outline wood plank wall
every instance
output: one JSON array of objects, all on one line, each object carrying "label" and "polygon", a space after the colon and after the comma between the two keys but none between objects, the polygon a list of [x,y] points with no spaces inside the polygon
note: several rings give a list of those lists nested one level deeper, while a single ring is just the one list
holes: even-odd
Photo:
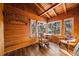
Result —
[{"label": "wood plank wall", "polygon": [[0,4],[0,55],[3,55],[4,53],[4,32],[3,31],[4,27],[2,26],[4,26],[3,21],[3,13],[2,15],[3,9],[3,4]]},{"label": "wood plank wall", "polygon": [[[8,14],[5,15],[5,19],[4,19],[4,35],[5,37],[4,37],[5,40],[4,41],[5,42],[5,55],[7,53],[20,48],[18,49],[29,46],[29,45],[35,44],[37,42],[37,39],[36,38],[33,39],[33,38],[32,39],[28,37],[30,36],[30,22],[29,22],[29,19],[27,19],[27,17],[23,15],[22,11],[23,12],[22,10],[19,12],[20,9],[14,8],[14,9],[12,9],[10,8],[10,9],[7,9],[8,7],[5,7],[6,9],[4,10],[5,11],[4,13],[6,13],[7,10],[8,10]],[[23,17],[19,18],[19,16],[23,16]],[[22,21],[17,21],[17,20],[21,20],[22,19]],[[11,14],[10,12],[12,12]],[[12,14],[14,14],[13,16]],[[11,10],[10,9],[11,9]]]},{"label": "wood plank wall", "polygon": [[[27,35],[28,35],[27,31],[29,28],[27,28],[28,25],[18,23],[20,24],[13,23],[15,24],[13,24],[4,22],[6,23],[4,24],[5,26],[5,30],[4,28],[5,34],[5,40],[6,38],[5,43],[6,44],[5,47],[6,47],[19,43],[21,43],[23,41],[24,43],[24,39],[25,41],[28,36]],[[26,33],[27,33],[27,34],[26,34]]]}]

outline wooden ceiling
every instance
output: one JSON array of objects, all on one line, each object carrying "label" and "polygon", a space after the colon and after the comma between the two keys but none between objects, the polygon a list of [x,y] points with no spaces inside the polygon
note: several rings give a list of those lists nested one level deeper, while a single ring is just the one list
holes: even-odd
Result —
[{"label": "wooden ceiling", "polygon": [[37,11],[39,16],[50,18],[55,17],[53,16],[57,16],[62,13],[66,13],[67,15],[67,12],[71,9],[75,8],[75,7],[79,6],[79,4],[77,3],[35,3],[36,7],[37,5],[38,10],[39,11]]}]

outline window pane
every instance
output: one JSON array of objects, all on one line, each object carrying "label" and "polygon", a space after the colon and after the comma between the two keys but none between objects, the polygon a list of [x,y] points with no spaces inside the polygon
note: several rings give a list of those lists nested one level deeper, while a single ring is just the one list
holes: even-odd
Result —
[{"label": "window pane", "polygon": [[53,29],[54,29],[53,33],[58,35],[61,34],[61,22],[54,22],[53,25]]},{"label": "window pane", "polygon": [[72,26],[73,28],[72,24],[73,22],[72,21],[72,17],[71,19],[67,20],[69,19],[65,20],[64,24],[65,22],[65,34],[70,33],[68,34],[72,34],[72,28],[73,30]]},{"label": "window pane", "polygon": [[57,35],[61,34],[61,22],[59,21],[54,21],[48,24],[48,34],[57,34]]},{"label": "window pane", "polygon": [[36,35],[36,24],[37,26],[36,21],[32,20],[31,23],[31,30],[32,34],[31,32],[32,36],[34,36]]},{"label": "window pane", "polygon": [[52,23],[49,23],[48,26],[48,34],[52,34]]},{"label": "window pane", "polygon": [[46,24],[38,22],[38,33],[45,33],[46,26],[45,28],[45,26]]}]

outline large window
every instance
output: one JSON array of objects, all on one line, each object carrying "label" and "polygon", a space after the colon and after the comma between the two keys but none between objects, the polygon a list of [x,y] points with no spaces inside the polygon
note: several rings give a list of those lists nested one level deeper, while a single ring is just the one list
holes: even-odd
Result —
[{"label": "large window", "polygon": [[55,21],[48,23],[48,34],[61,35],[61,28],[62,24],[61,26],[61,21]]},{"label": "large window", "polygon": [[[34,36],[46,33],[56,35],[61,35],[62,27],[62,21],[61,20],[57,21],[48,22],[48,25],[46,22],[40,21],[36,22],[35,20],[31,20],[31,34]],[[73,27],[74,22],[73,24],[73,18],[67,18],[69,19],[65,19],[64,22],[64,32],[65,36],[67,34],[72,34],[73,33],[73,29],[74,25]],[[46,26],[46,24],[47,24],[47,25]]]},{"label": "large window", "polygon": [[[50,22],[49,21],[48,26],[46,22],[41,21],[35,22],[37,21],[33,20],[31,22],[31,32],[32,36],[40,35],[39,36],[41,35],[39,34],[44,34],[45,33],[46,35],[47,31],[48,31],[48,34],[59,35],[61,35],[61,29],[62,25],[60,24],[63,22],[59,21],[56,21]],[[48,29],[48,30],[47,30],[47,29]]]},{"label": "large window", "polygon": [[67,18],[69,19],[65,19],[64,22],[65,32],[65,36],[67,34],[71,34],[72,36],[73,30],[73,26],[74,28],[73,23],[74,25],[73,20],[73,18]]}]

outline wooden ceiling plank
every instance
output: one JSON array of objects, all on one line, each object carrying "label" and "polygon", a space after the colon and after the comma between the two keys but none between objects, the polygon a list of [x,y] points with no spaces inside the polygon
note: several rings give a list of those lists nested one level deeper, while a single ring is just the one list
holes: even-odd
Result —
[{"label": "wooden ceiling plank", "polygon": [[52,18],[52,17],[48,12],[47,14]]},{"label": "wooden ceiling plank", "polygon": [[40,3],[41,4],[39,4],[42,9],[45,10],[44,6]]},{"label": "wooden ceiling plank", "polygon": [[[57,14],[55,10],[53,8],[54,15],[57,16]],[[45,13],[47,15],[51,17],[53,17],[48,13],[49,12]],[[41,4],[41,7],[45,10],[43,6]]]},{"label": "wooden ceiling plank", "polygon": [[46,13],[45,15],[49,18],[51,17]]},{"label": "wooden ceiling plank", "polygon": [[35,4],[42,12],[43,10],[36,2]]},{"label": "wooden ceiling plank", "polygon": [[63,3],[63,8],[65,13],[67,13],[66,5],[67,4]]},{"label": "wooden ceiling plank", "polygon": [[55,10],[53,9],[52,9],[55,16],[57,16],[57,14]]},{"label": "wooden ceiling plank", "polygon": [[[44,14],[49,18],[50,18],[50,15],[47,13]],[[40,4],[41,7],[39,8],[43,8],[41,9],[45,10],[43,6]]]},{"label": "wooden ceiling plank", "polygon": [[57,3],[55,4],[43,12],[38,16],[45,14],[47,11],[60,5],[61,4]]}]

